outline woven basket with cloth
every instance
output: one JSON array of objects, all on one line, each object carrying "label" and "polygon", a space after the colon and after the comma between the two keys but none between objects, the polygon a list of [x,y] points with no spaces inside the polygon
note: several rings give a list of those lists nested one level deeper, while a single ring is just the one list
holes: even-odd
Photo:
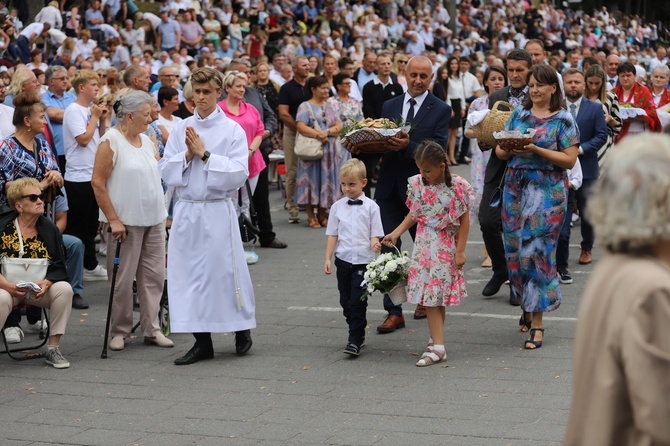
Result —
[{"label": "woven basket with cloth", "polygon": [[[481,123],[473,126],[472,127],[477,139],[481,141],[489,147],[494,147],[497,145],[497,141],[492,133],[504,130],[505,125],[512,113],[514,106],[508,102],[502,101],[497,101],[493,106]],[[500,106],[507,108],[508,111],[498,109]]]}]

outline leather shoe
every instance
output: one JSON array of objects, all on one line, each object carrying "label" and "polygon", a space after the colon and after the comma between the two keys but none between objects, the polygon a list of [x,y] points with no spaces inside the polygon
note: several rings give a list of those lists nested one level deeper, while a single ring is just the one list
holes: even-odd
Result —
[{"label": "leather shoe", "polygon": [[498,293],[501,287],[507,279],[506,277],[501,277],[494,275],[485,286],[482,292],[482,295],[487,297],[492,296]]},{"label": "leather shoe", "polygon": [[267,243],[261,243],[261,247],[268,248],[282,249],[287,247],[286,243],[275,238],[271,242]]},{"label": "leather shoe", "polygon": [[585,265],[586,264],[591,264],[592,262],[592,252],[589,250],[582,250],[578,260],[579,264]]},{"label": "leather shoe", "polygon": [[187,365],[195,363],[201,360],[209,359],[213,359],[213,348],[211,347],[206,348],[196,343],[183,357],[177,358],[174,362],[175,365]]},{"label": "leather shoe", "polygon": [[235,337],[236,353],[238,356],[242,356],[246,354],[250,349],[253,343],[250,334],[250,330],[244,330],[235,332]]},{"label": "leather shoe", "polygon": [[79,295],[74,293],[72,301],[72,308],[79,309],[87,309],[89,308],[89,304]]},{"label": "leather shoe", "polygon": [[392,333],[397,329],[405,327],[405,321],[404,316],[400,316],[389,314],[383,323],[377,327],[378,333]]},{"label": "leather shoe", "polygon": [[427,318],[425,306],[421,305],[417,305],[413,317],[416,320],[424,319]]}]

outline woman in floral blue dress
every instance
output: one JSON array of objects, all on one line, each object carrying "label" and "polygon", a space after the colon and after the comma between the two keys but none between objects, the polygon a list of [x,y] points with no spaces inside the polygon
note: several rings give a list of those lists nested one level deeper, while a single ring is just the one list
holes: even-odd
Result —
[{"label": "woman in floral blue dress", "polygon": [[[337,111],[334,106],[327,104],[329,89],[327,79],[322,76],[308,78],[306,85],[313,97],[300,105],[296,114],[297,131],[304,136],[320,139],[324,145],[324,153],[321,159],[310,161],[298,160],[296,184],[296,204],[305,205],[309,225],[313,229],[327,226],[326,212],[339,197],[340,193],[338,174],[341,163],[341,154],[337,147],[336,142],[339,133],[343,128]],[[315,118],[321,130],[316,130],[313,125]]]},{"label": "woman in floral blue dress", "polygon": [[556,247],[566,206],[568,185],[566,170],[573,167],[578,156],[579,130],[571,114],[564,109],[557,74],[549,65],[539,65],[532,68],[529,74],[529,94],[522,107],[515,109],[506,125],[506,130],[518,130],[524,133],[531,128],[536,130],[533,142],[521,148],[508,151],[498,145],[495,152],[498,157],[509,161],[504,184],[502,218],[504,243],[509,276],[514,297],[520,301],[524,313],[520,321],[521,328],[530,324],[530,339],[525,342],[524,349],[535,349],[542,346],[543,332],[543,313],[558,309],[562,298],[556,268]]}]

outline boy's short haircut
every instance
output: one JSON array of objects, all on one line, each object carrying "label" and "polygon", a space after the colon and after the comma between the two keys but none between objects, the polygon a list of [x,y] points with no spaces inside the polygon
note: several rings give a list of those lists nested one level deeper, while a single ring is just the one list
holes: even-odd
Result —
[{"label": "boy's short haircut", "polygon": [[90,81],[95,80],[99,80],[99,75],[95,71],[89,70],[80,70],[75,73],[74,78],[72,82],[72,86],[74,90],[77,95],[79,94],[79,86],[84,86]]},{"label": "boy's short haircut", "polygon": [[340,176],[342,177],[357,176],[361,180],[366,179],[366,169],[365,165],[362,161],[358,159],[352,158],[343,163],[340,169]]}]

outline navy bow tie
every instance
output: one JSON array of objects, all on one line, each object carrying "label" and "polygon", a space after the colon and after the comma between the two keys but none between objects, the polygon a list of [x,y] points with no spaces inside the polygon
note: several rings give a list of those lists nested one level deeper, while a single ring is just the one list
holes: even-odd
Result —
[{"label": "navy bow tie", "polygon": [[348,200],[347,203],[349,205],[362,205],[363,203],[364,202],[360,199],[355,199],[357,200]]}]

